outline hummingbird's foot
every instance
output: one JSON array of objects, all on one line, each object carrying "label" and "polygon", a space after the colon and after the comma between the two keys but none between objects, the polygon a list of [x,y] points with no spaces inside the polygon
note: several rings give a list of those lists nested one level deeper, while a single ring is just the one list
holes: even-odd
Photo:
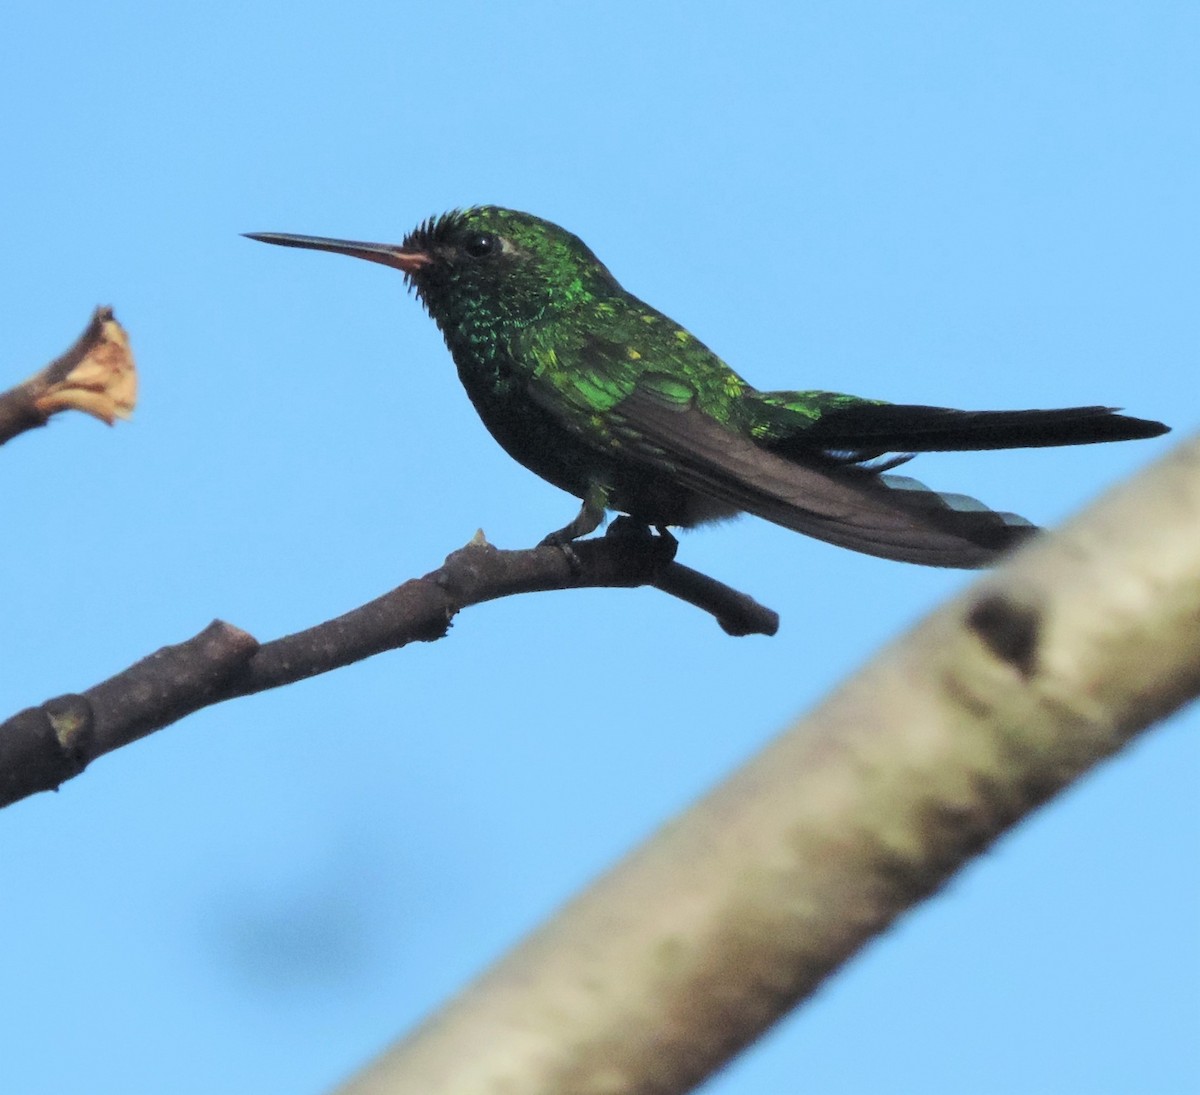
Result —
[{"label": "hummingbird's foot", "polygon": [[568,525],[563,528],[550,533],[543,537],[538,543],[537,547],[555,547],[562,548],[567,546],[582,534],[572,534],[572,526]]},{"label": "hummingbird's foot", "polygon": [[578,578],[583,572],[583,565],[571,542],[565,542],[557,546],[565,557],[572,576],[574,578]]},{"label": "hummingbird's foot", "polygon": [[665,525],[654,525],[654,531],[659,534],[659,539],[671,545],[671,554],[673,558],[679,546],[679,541],[674,533]]},{"label": "hummingbird's foot", "polygon": [[603,520],[607,501],[607,489],[594,483],[589,487],[580,510],[572,521],[562,528],[554,531],[543,538],[539,546],[557,547],[563,551],[574,574],[578,575],[583,569],[578,557],[571,546],[572,542],[594,531]]},{"label": "hummingbird's foot", "polygon": [[645,522],[623,514],[612,520],[605,533],[606,537],[644,540],[651,538],[651,527]]},{"label": "hummingbird's foot", "polygon": [[572,524],[547,535],[539,542],[538,547],[550,547],[559,549],[565,556],[573,576],[577,576],[582,573],[582,565],[577,554],[572,546],[572,541],[577,538],[578,534],[572,535]]},{"label": "hummingbird's foot", "polygon": [[564,555],[573,576],[577,577],[583,572],[583,566],[572,545],[573,541],[591,530],[585,527],[580,531],[575,531],[581,523],[578,516],[575,520],[566,526],[547,535],[539,542],[538,547],[550,547],[559,549]]},{"label": "hummingbird's foot", "polygon": [[605,536],[637,538],[650,538],[652,527],[662,541],[676,545],[678,541],[667,525],[652,525],[645,521],[621,513],[610,522]]},{"label": "hummingbird's foot", "polygon": [[658,536],[652,534],[650,525],[645,522],[626,515],[620,515],[612,521],[606,532],[606,538],[611,537],[630,540],[652,541],[663,558],[663,564],[674,561],[679,542],[666,526],[658,525],[653,526]]}]

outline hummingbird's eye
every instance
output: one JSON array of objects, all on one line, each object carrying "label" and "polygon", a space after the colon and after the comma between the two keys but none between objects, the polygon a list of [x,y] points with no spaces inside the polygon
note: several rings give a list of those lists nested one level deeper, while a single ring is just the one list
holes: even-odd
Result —
[{"label": "hummingbird's eye", "polygon": [[467,236],[463,242],[462,246],[467,255],[473,258],[481,258],[500,250],[500,238],[490,233],[478,232]]}]

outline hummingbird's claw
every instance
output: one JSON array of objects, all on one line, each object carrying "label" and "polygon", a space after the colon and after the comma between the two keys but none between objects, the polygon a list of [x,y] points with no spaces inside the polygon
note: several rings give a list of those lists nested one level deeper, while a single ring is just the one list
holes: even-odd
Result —
[{"label": "hummingbird's claw", "polygon": [[550,534],[541,540],[538,547],[548,547],[555,548],[561,551],[565,557],[573,577],[577,577],[583,572],[583,565],[572,545],[571,539],[562,536],[563,529]]}]

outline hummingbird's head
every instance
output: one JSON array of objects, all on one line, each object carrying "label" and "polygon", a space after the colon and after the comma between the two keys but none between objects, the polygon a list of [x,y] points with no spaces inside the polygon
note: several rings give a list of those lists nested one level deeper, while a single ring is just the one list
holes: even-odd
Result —
[{"label": "hummingbird's head", "polygon": [[533,215],[494,206],[478,206],[430,218],[408,234],[400,246],[281,234],[251,234],[251,238],[283,245],[331,251],[382,263],[401,270],[449,341],[487,338],[531,323],[618,288],[611,274],[578,237],[551,223]]},{"label": "hummingbird's head", "polygon": [[494,206],[480,206],[429,219],[404,238],[403,250],[414,265],[406,270],[407,277],[431,315],[447,335],[480,329],[522,326],[612,290],[617,286],[611,274],[579,238],[552,223],[532,215]]}]

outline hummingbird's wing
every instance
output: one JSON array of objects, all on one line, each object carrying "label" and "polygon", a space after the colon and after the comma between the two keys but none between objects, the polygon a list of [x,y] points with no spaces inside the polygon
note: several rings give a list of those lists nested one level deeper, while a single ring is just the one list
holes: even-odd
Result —
[{"label": "hummingbird's wing", "polygon": [[837,464],[815,453],[784,456],[763,448],[752,439],[729,429],[701,409],[676,378],[644,374],[610,412],[613,429],[621,435],[622,454],[669,475],[691,490],[802,533],[861,552],[890,559],[935,566],[974,568],[993,563],[998,554],[1031,536],[1037,529],[1017,515],[996,512],[968,496],[938,493],[907,477],[890,476],[852,464]]},{"label": "hummingbird's wing", "polygon": [[[668,345],[644,343],[646,350],[600,335],[591,324],[545,334],[535,327],[524,332],[512,358],[536,363],[524,386],[530,400],[602,455],[619,454],[619,462],[640,464],[692,492],[833,544],[885,558],[935,566],[974,568],[991,564],[1000,553],[1032,535],[1037,529],[1017,515],[996,512],[966,496],[933,492],[918,482],[855,463],[869,453],[831,458],[821,447],[785,454],[763,447],[784,439],[782,431],[758,431],[755,415],[741,401],[759,395],[704,347],[662,316]],[[732,417],[729,426],[704,407],[721,406]],[[653,524],[653,514],[634,514]]]},{"label": "hummingbird's wing", "polygon": [[747,401],[755,406],[775,437],[768,446],[782,454],[819,450],[877,455],[888,452],[911,453],[919,452],[1061,446],[1149,438],[1167,432],[1168,427],[1158,422],[1122,415],[1114,408],[1093,406],[1044,410],[966,411],[919,405],[903,405],[851,399],[831,392],[765,392],[746,395]]}]

